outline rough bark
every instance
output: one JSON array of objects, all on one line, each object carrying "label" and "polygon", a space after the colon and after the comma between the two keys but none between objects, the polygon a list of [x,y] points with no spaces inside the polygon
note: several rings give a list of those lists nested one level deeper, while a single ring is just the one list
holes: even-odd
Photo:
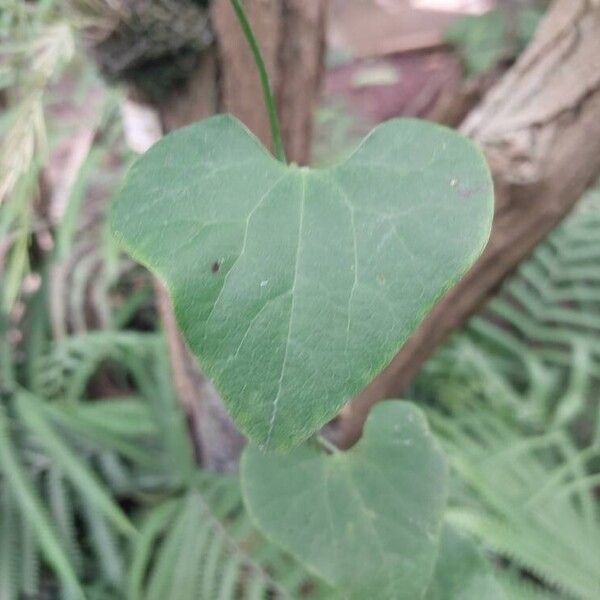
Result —
[{"label": "rough bark", "polygon": [[[287,159],[303,165],[309,161],[314,103],[319,87],[324,55],[325,26],[328,0],[246,0],[244,4],[263,52],[278,104]],[[203,53],[200,63],[185,88],[174,92],[158,107],[165,132],[207,116],[215,112],[230,112],[242,120],[268,147],[271,143],[269,126],[257,71],[239,25],[228,0],[215,0],[212,15],[217,47]],[[187,413],[200,458],[206,468],[220,472],[234,469],[244,441],[230,420],[213,386],[202,374],[178,332],[166,291],[158,286],[159,309],[168,339],[177,393]]]},{"label": "rough bark", "polygon": [[231,472],[237,468],[238,459],[245,442],[243,437],[234,426],[223,406],[220,397],[212,384],[202,373],[195,359],[191,354],[178,330],[168,293],[157,280],[155,287],[158,309],[166,335],[175,390],[180,403],[186,414],[191,437],[195,448],[197,459],[209,470],[222,473]]},{"label": "rough bark", "polygon": [[471,113],[462,126],[462,131],[481,145],[485,152],[493,173],[496,191],[495,219],[491,239],[484,254],[463,280],[440,301],[418,330],[382,374],[342,412],[332,433],[333,439],[343,446],[351,445],[359,436],[365,418],[372,404],[380,399],[402,394],[423,363],[441,343],[491,296],[503,280],[567,214],[586,188],[600,173],[600,3],[596,0],[555,0],[533,41],[514,66],[488,94],[481,105]]},{"label": "rough bark", "polygon": [[313,128],[314,100],[320,85],[325,53],[327,0],[286,0],[283,4],[283,13],[281,17],[282,30],[281,39],[286,41],[281,45],[278,62],[280,74],[277,83],[278,108],[282,126],[282,133],[286,147],[288,159],[299,164],[309,163]]}]

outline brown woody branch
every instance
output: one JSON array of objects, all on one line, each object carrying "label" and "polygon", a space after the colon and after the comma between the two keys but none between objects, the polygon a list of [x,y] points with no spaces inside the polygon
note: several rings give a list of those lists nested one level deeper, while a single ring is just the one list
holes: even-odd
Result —
[{"label": "brown woody branch", "polygon": [[357,440],[370,408],[377,400],[401,395],[422,365],[448,336],[465,322],[496,291],[503,280],[568,213],[583,192],[600,173],[600,4],[595,0],[555,0],[533,41],[514,66],[488,94],[481,105],[472,112],[462,126],[462,131],[481,145],[485,152],[494,176],[496,192],[496,209],[492,235],[485,253],[463,280],[441,300],[384,372],[342,412],[329,437],[345,448]]}]

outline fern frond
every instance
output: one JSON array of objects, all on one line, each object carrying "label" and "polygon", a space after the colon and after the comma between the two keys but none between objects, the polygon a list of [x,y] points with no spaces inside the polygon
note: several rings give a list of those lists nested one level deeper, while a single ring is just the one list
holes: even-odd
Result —
[{"label": "fern frond", "polygon": [[20,561],[20,590],[25,597],[35,597],[39,589],[40,573],[40,561],[38,544],[33,529],[27,519],[21,518],[21,537],[22,541]]},{"label": "fern frond", "polygon": [[564,221],[504,285],[497,296],[427,364],[413,391],[434,406],[429,413],[432,425],[445,446],[455,474],[450,520],[478,537],[517,569],[533,575],[547,587],[528,585],[522,575],[510,579],[515,598],[537,598],[541,593],[590,600],[600,597],[600,511],[595,493],[600,477],[600,417],[597,391],[600,387],[600,281],[597,266],[600,256],[600,188],[589,192],[572,215]]},{"label": "fern frond", "polygon": [[[128,460],[115,452],[109,451],[104,451],[95,456],[93,463],[96,468],[115,496],[135,498],[142,495],[145,487],[141,481],[147,467],[149,473],[155,473],[155,469],[148,467],[142,463],[134,464],[130,464]],[[170,489],[167,487],[161,486],[161,490]]]},{"label": "fern frond", "polygon": [[320,598],[326,587],[311,579],[300,566],[258,535],[245,512],[238,481],[234,478],[199,474],[195,486],[183,497],[153,509],[141,527],[141,533],[134,557],[129,588],[131,598],[158,599],[176,597],[180,600],[215,600],[285,598]]},{"label": "fern frond", "polygon": [[128,536],[132,536],[136,533],[128,518],[113,500],[108,492],[87,465],[75,455],[43,417],[43,410],[40,402],[34,397],[25,392],[18,394],[16,403],[17,409],[27,427],[69,479],[71,483],[83,497],[105,515],[120,532]]},{"label": "fern frond", "polygon": [[511,600],[559,600],[564,599],[564,596],[555,593],[541,588],[533,582],[524,577],[520,572],[511,571],[507,569],[502,570],[496,569],[496,576],[499,581],[507,593],[507,597]]},{"label": "fern frond", "polygon": [[125,566],[125,562],[122,555],[122,549],[118,539],[114,531],[109,525],[104,516],[87,503],[82,503],[83,514],[88,528],[88,536],[93,555],[97,558],[98,571],[101,575],[102,580],[111,585],[118,590],[124,578]]},{"label": "fern frond", "polygon": [[151,555],[158,540],[174,518],[176,513],[181,509],[181,499],[172,499],[164,502],[149,512],[139,530],[139,536],[134,544],[132,562],[128,575],[128,597],[132,600],[143,600],[143,584],[150,561]]},{"label": "fern frond", "polygon": [[14,498],[23,519],[29,520],[35,533],[46,560],[53,568],[65,587],[79,598],[83,598],[84,594],[74,568],[56,530],[25,469],[18,459],[16,450],[13,445],[9,429],[8,420],[2,407],[0,407],[0,468],[10,491]]},{"label": "fern frond", "polygon": [[17,534],[18,531],[17,514],[13,499],[5,488],[0,488],[0,598],[8,600],[16,600],[18,590],[17,563],[20,546]]},{"label": "fern frond", "polygon": [[[223,574],[227,573],[226,588],[233,590],[234,594],[229,598],[266,598],[270,593],[279,598],[288,597],[261,567],[255,563],[228,536],[223,526],[210,512],[201,494],[191,491],[183,502],[182,510],[160,547],[147,587],[146,596],[149,600],[159,600],[175,595],[182,600],[204,598],[208,599],[218,597],[223,591],[221,585]],[[216,560],[207,561],[208,549],[213,544],[221,545],[222,556]],[[231,560],[236,565],[235,577],[232,577]],[[208,583],[213,583],[207,595],[202,594],[207,591]]]},{"label": "fern frond", "polygon": [[433,410],[429,413],[432,424],[446,448],[455,473],[467,484],[471,499],[455,499],[449,517],[451,522],[479,537],[498,553],[514,561],[549,585],[579,598],[593,600],[600,589],[600,517],[586,473],[592,461],[600,456],[599,448],[588,449],[583,455],[575,449],[567,436],[552,431],[543,435],[525,435],[503,417],[484,405],[466,402],[463,406],[456,406],[449,415]]},{"label": "fern frond", "polygon": [[43,403],[42,408],[52,421],[68,433],[75,434],[81,443],[96,449],[116,452],[139,465],[150,466],[156,461],[152,446],[158,436],[158,429],[146,404],[137,399],[115,399],[101,400],[90,403]]},{"label": "fern frond", "polygon": [[[36,364],[34,370],[34,389],[48,399],[61,399],[61,405],[46,405],[46,412],[51,413],[54,420],[108,449],[118,452],[139,463],[164,463],[164,472],[185,482],[196,468],[184,420],[175,400],[167,352],[161,335],[135,332],[95,331],[58,340]],[[85,397],[88,381],[106,361],[110,361],[131,375],[144,401],[119,402],[115,400],[83,404],[76,402]],[[147,435],[154,440],[160,439],[166,446],[161,454],[153,456],[139,441]]]},{"label": "fern frond", "polygon": [[46,492],[45,499],[49,509],[70,559],[79,573],[83,562],[82,552],[77,541],[77,534],[75,528],[75,509],[71,495],[71,490],[67,489],[67,484],[61,471],[57,466],[51,465],[46,474]]},{"label": "fern frond", "polygon": [[[477,396],[514,415],[524,426],[539,429],[577,426],[581,435],[585,430],[588,442],[595,434],[600,442],[600,420],[594,412],[598,411],[597,391],[600,387],[600,278],[597,267],[600,257],[600,188],[593,188],[580,202],[573,214],[565,220],[503,286],[499,294],[452,339],[425,368],[418,387],[432,396],[450,401],[466,392],[472,397]],[[597,434],[589,430],[589,422],[596,423]]]},{"label": "fern frond", "polygon": [[162,336],[157,336],[153,343],[153,351],[151,362],[154,378],[149,378],[148,373],[148,362],[144,362],[142,357],[135,355],[129,356],[127,366],[131,373],[139,392],[146,398],[160,432],[159,437],[164,442],[165,448],[162,458],[164,471],[172,476],[174,485],[188,485],[197,468],[184,416],[175,397],[166,343]]},{"label": "fern frond", "polygon": [[127,370],[131,362],[137,357],[147,362],[151,361],[156,347],[157,334],[147,334],[135,332],[109,331],[93,331],[60,339],[53,344],[46,355],[35,365],[33,387],[41,395],[47,398],[60,398],[66,401],[75,401],[85,396],[86,387],[90,378],[98,369],[103,362],[110,361],[122,365]]}]

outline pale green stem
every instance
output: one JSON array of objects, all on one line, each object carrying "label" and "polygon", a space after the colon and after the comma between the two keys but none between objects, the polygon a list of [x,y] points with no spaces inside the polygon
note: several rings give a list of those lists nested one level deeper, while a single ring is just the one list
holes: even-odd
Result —
[{"label": "pale green stem", "polygon": [[327,440],[323,435],[319,434],[315,436],[315,441],[324,449],[330,454],[336,454],[341,452],[333,443]]}]

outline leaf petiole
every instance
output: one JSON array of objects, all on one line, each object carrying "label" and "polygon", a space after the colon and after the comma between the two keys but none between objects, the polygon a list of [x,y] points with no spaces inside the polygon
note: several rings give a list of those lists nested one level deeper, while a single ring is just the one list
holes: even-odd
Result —
[{"label": "leaf petiole", "polygon": [[317,444],[318,445],[327,451],[328,454],[337,454],[341,452],[340,449],[322,435],[318,433],[314,438]]}]

